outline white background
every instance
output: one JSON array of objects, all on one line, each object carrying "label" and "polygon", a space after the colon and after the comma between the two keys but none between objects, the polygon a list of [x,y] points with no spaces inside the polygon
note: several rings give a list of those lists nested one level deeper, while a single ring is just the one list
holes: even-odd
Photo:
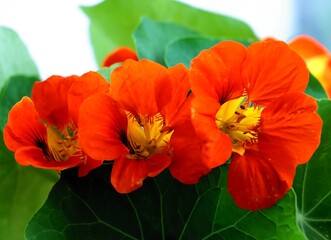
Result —
[{"label": "white background", "polygon": [[[102,1],[100,0],[0,0],[0,25],[12,28],[18,33],[28,48],[30,53],[35,61],[41,75],[43,79],[55,74],[65,76],[75,74],[80,75],[91,70],[97,70],[98,68],[94,58],[89,38],[88,31],[89,21],[86,15],[80,10],[79,6],[87,6],[94,5]],[[260,38],[273,37],[286,41],[295,35],[295,13],[293,4],[294,0],[202,0],[180,0],[184,2],[208,10],[221,13],[238,18],[248,23]]]}]

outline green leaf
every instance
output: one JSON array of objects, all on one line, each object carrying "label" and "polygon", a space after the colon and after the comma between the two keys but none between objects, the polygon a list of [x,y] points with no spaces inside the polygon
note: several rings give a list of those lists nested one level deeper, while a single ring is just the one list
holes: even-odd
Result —
[{"label": "green leaf", "polygon": [[36,76],[13,76],[8,80],[6,84],[0,91],[0,100],[1,104],[0,115],[0,125],[2,130],[7,122],[7,120],[8,112],[16,102],[20,101],[23,96],[30,96],[31,94],[32,87],[34,82],[38,80]]},{"label": "green leaf", "polygon": [[317,99],[320,99],[327,98],[327,95],[325,91],[322,86],[316,78],[310,73],[310,76],[308,85],[305,91],[305,93]]},{"label": "green leaf", "polygon": [[168,67],[174,66],[175,65],[179,63],[183,63],[185,66],[189,68],[191,60],[199,54],[201,50],[208,49],[216,44],[221,41],[220,39],[216,39],[203,37],[189,37],[187,38],[183,38],[173,42],[169,44],[166,50],[165,57],[165,62]]},{"label": "green leaf", "polygon": [[81,7],[90,19],[91,23],[90,28],[90,34],[96,57],[98,63],[101,63],[106,54],[117,47],[125,45],[134,48],[132,34],[139,22],[142,16],[147,16],[152,19],[176,23],[207,36],[214,37],[218,37],[250,39],[254,40],[257,38],[250,27],[242,21],[229,17],[209,12],[192,7],[182,3],[170,0],[125,0],[107,0],[93,7]]},{"label": "green leaf", "polygon": [[1,128],[0,133],[0,239],[12,240],[23,239],[26,225],[34,213],[38,210],[45,200],[50,190],[54,183],[58,178],[58,173],[37,169],[30,167],[25,167],[18,165],[14,158],[13,153],[8,150],[4,143],[2,131],[7,121],[8,112],[14,104],[18,101],[25,95],[30,95],[33,83],[37,80],[39,75],[34,63],[30,57],[26,48],[15,32],[7,28],[0,27],[0,119]]},{"label": "green leaf", "polygon": [[[226,40],[230,40],[226,38],[213,38],[198,36],[194,37],[187,37],[179,39],[169,43],[167,46],[165,54],[165,62],[168,67],[174,66],[179,63],[183,63],[187,67],[189,67],[191,60],[199,54],[202,50],[207,49],[215,45],[220,42]],[[231,39],[241,43],[247,47],[253,42],[246,39]]]},{"label": "green leaf", "polygon": [[172,23],[160,22],[156,22],[148,18],[143,17],[140,23],[134,33],[133,36],[136,46],[137,52],[140,59],[145,58],[159,63],[165,65],[164,58],[166,48],[169,43],[183,37],[194,36],[199,34],[177,24]]},{"label": "green leaf", "polygon": [[155,178],[150,178],[145,181],[143,187],[129,194],[118,194],[109,183],[109,177],[111,170],[111,165],[104,165],[99,168],[90,172],[89,176],[82,178],[77,178],[77,171],[72,169],[63,172],[60,181],[55,185],[43,207],[37,212],[28,225],[26,235],[27,240],[56,239],[102,239],[106,236],[110,239],[243,239],[304,239],[296,224],[295,196],[291,190],[277,205],[272,208],[261,211],[251,212],[237,208],[226,189],[227,175],[227,166],[223,166],[222,170],[216,169],[205,177],[196,185],[186,185],[176,182],[167,171]]},{"label": "green leaf", "polygon": [[19,37],[13,30],[4,27],[0,27],[0,102],[1,106],[0,111],[0,123],[1,129],[3,129],[7,120],[8,112],[14,104],[22,98],[22,96],[31,94],[31,90],[33,83],[39,79],[38,71],[25,46]]},{"label": "green leaf", "polygon": [[304,165],[300,165],[297,169],[294,185],[294,189],[296,193],[298,202],[298,222],[301,229],[308,239],[321,240],[326,240],[331,238],[331,180],[330,176],[331,172],[331,160],[330,162],[331,150],[331,101],[327,100],[320,100],[319,105],[318,112],[323,120],[323,126],[320,146],[315,153],[310,161]]},{"label": "green leaf", "polygon": [[14,76],[34,76],[39,77],[38,71],[27,50],[24,44],[20,39],[16,33],[12,30],[8,28],[0,26],[0,90],[4,86],[9,79]]}]

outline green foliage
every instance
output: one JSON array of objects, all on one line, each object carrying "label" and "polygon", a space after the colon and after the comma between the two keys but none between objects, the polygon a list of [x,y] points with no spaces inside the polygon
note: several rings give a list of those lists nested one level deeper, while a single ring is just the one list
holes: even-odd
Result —
[{"label": "green foliage", "polygon": [[307,239],[322,240],[330,239],[331,235],[331,180],[330,176],[331,170],[331,163],[330,159],[331,151],[331,101],[327,100],[320,100],[318,112],[323,120],[323,126],[320,146],[308,163],[297,168],[297,172],[294,184],[294,189],[296,193],[298,210],[297,214],[298,218],[297,220],[301,229],[307,237]]},{"label": "green foliage", "polygon": [[[175,40],[176,41],[170,42],[167,46],[167,48],[164,56],[166,65],[169,67],[173,66],[179,63],[183,63],[189,69],[191,60],[199,54],[202,50],[207,49],[215,45],[219,42],[225,40],[229,40],[224,38],[213,38],[198,36],[193,37],[187,37]],[[250,45],[252,42],[246,39],[237,39],[236,41],[240,42],[246,46]]]},{"label": "green foliage", "polygon": [[208,49],[216,44],[222,40],[218,39],[215,39],[198,36],[199,37],[193,37],[183,38],[173,42],[168,45],[165,55],[165,61],[167,66],[170,67],[175,65],[179,63],[183,63],[185,66],[189,68],[191,60],[199,54],[202,50],[207,49]]},{"label": "green foliage", "polygon": [[105,165],[89,173],[87,177],[77,179],[77,172],[71,169],[63,172],[60,180],[55,186],[45,204],[32,219],[27,228],[26,238],[30,240],[59,239],[102,239],[106,236],[111,239],[232,239],[304,239],[296,225],[295,210],[295,197],[292,191],[274,207],[261,211],[251,212],[240,209],[233,202],[226,189],[227,166],[215,170],[210,174],[206,176],[196,185],[184,185],[171,178],[169,173],[165,172],[155,178],[150,178],[145,181],[143,187],[129,194],[118,194],[109,183],[109,175],[111,171],[111,165]]},{"label": "green foliage", "polygon": [[327,98],[327,95],[325,91],[317,79],[311,74],[310,73],[309,83],[305,91],[305,93],[309,95],[315,97],[313,98],[320,99]]},{"label": "green foliage", "polygon": [[2,131],[7,121],[8,112],[14,104],[18,101],[25,95],[30,95],[32,86],[35,81],[39,79],[39,75],[35,65],[28,53],[26,48],[15,32],[7,28],[0,27],[0,87],[0,123],[1,127],[0,150],[0,239],[12,240],[17,239],[19,240],[23,238],[26,225],[34,213],[41,206],[54,183],[58,178],[56,173],[29,167],[23,167],[18,165],[15,160],[12,152],[9,151],[4,144]]},{"label": "green foliage", "polygon": [[154,20],[159,20],[176,23],[191,30],[195,31],[207,36],[214,37],[237,38],[242,38],[255,40],[256,36],[248,25],[241,21],[230,17],[224,16],[194,8],[179,2],[171,0],[125,0],[107,0],[95,6],[91,7],[82,7],[83,10],[91,20],[90,34],[97,62],[101,63],[104,57],[112,50],[120,46],[125,46],[134,47],[134,43],[132,38],[132,34],[139,22],[142,16],[146,16]]},{"label": "green foliage", "polygon": [[15,32],[8,28],[0,26],[0,57],[1,55],[0,62],[0,89],[6,84],[11,77],[18,76],[31,76],[38,77],[38,71],[27,50],[23,43]]},{"label": "green foliage", "polygon": [[145,58],[159,63],[165,65],[164,58],[166,48],[169,43],[183,37],[194,36],[198,34],[186,28],[173,23],[157,22],[153,21],[148,18],[144,17],[141,21],[134,33],[133,36],[136,46],[138,55],[140,59]]}]

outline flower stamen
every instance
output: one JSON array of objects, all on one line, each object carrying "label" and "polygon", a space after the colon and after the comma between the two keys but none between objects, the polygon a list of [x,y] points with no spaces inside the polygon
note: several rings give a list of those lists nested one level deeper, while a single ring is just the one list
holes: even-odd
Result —
[{"label": "flower stamen", "polygon": [[128,143],[130,151],[127,155],[128,158],[133,159],[144,159],[156,153],[162,153],[169,154],[170,152],[169,141],[173,131],[169,126],[167,126],[161,114],[159,113],[152,117],[148,116],[143,117],[135,116],[129,112],[127,112],[128,124],[127,133]]},{"label": "flower stamen", "polygon": [[81,150],[78,144],[77,137],[77,131],[69,124],[65,126],[63,131],[61,131],[54,126],[50,125],[47,125],[47,149],[43,151],[45,151],[47,160],[54,160],[58,162],[63,162],[67,161],[70,157],[74,156],[78,156],[81,158],[85,159]]},{"label": "flower stamen", "polygon": [[223,104],[217,113],[215,121],[217,126],[221,131],[229,136],[231,140],[232,144],[232,150],[243,156],[245,148],[252,144],[256,144],[258,141],[258,128],[260,124],[260,116],[263,109],[254,107],[254,105],[250,104],[245,101],[245,96],[237,99],[231,100]]}]

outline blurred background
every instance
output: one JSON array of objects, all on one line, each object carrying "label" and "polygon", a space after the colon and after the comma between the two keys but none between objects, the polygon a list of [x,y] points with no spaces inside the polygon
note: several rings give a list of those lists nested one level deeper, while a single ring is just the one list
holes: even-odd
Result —
[{"label": "blurred background", "polygon": [[[98,69],[90,42],[88,28],[90,22],[78,6],[91,6],[103,1],[101,0],[0,0],[0,25],[10,27],[17,32],[27,46],[40,71],[40,75],[44,79],[54,74],[66,76],[74,74],[80,75],[88,71]],[[300,34],[307,34],[313,36],[331,50],[331,0],[325,0],[306,1],[300,0],[253,0],[249,1],[241,0],[177,0],[206,10],[220,13],[240,19],[248,23],[259,38],[272,37],[287,41]]]}]

